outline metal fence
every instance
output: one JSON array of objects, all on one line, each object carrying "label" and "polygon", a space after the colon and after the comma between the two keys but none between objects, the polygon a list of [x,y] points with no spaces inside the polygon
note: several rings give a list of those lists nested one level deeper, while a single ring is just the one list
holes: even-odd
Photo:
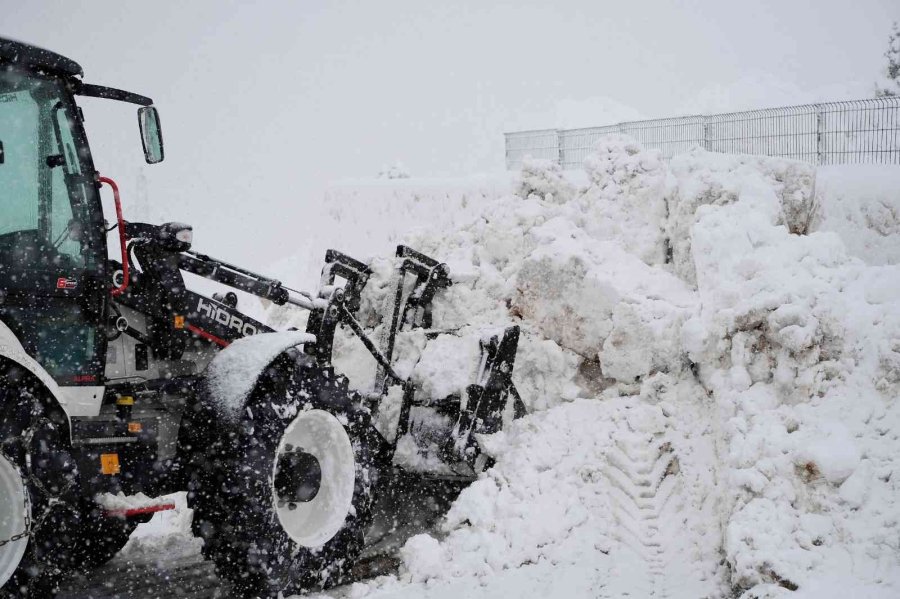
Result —
[{"label": "metal fence", "polygon": [[580,168],[584,159],[602,136],[615,133],[627,134],[639,141],[647,148],[658,149],[666,159],[697,147],[716,152],[765,155],[798,159],[818,164],[869,163],[900,164],[900,96],[873,99],[824,103],[710,115],[700,115],[621,123],[607,126],[565,130],[552,129],[505,133],[507,169],[518,169],[526,156],[555,160],[566,169]]}]

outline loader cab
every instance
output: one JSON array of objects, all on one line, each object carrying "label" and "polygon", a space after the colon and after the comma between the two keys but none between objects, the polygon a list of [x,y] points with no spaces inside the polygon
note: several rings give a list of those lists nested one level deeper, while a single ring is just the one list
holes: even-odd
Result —
[{"label": "loader cab", "polygon": [[[84,128],[82,114],[74,99],[77,94],[148,104],[152,101],[137,95],[82,83],[80,65],[51,51],[0,38],[0,321],[10,328],[24,347],[62,386],[101,386],[106,352],[105,321],[112,276],[107,258],[107,232],[100,200],[99,183]],[[149,123],[158,129],[143,138],[145,153],[161,160],[161,143],[157,121]]]}]

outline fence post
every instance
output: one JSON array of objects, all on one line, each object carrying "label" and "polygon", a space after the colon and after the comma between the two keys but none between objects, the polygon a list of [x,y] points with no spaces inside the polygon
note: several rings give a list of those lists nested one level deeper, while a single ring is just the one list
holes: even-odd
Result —
[{"label": "fence post", "polygon": [[703,135],[702,146],[704,150],[708,151],[710,150],[709,127],[709,123],[708,119],[706,115],[702,115],[701,118]]},{"label": "fence post", "polygon": [[557,128],[556,133],[556,160],[559,165],[564,168],[563,130]]},{"label": "fence post", "polygon": [[819,165],[823,164],[825,151],[825,138],[824,134],[825,124],[824,112],[821,104],[816,104],[816,139],[817,143],[816,147],[817,157],[816,164]]}]

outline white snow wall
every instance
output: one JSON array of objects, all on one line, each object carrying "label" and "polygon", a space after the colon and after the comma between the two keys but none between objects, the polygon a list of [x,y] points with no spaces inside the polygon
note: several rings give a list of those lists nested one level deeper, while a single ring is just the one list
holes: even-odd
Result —
[{"label": "white snow wall", "polygon": [[[332,232],[342,237],[329,245],[358,255],[389,255],[401,239],[449,264],[456,285],[436,302],[436,325],[474,334],[515,321],[524,329],[515,380],[532,410],[542,410],[572,398],[638,394],[640,383],[661,372],[681,381],[699,381],[709,396],[707,418],[696,430],[713,430],[717,440],[725,555],[734,587],[777,593],[827,587],[829,579],[843,589],[897,576],[898,479],[894,457],[900,449],[897,399],[900,379],[900,270],[897,266],[898,169],[829,169],[818,173],[802,162],[697,152],[666,163],[627,138],[605,139],[585,164],[588,184],[578,185],[551,164],[527,163],[519,180],[359,182],[330,190],[316,243]],[[398,370],[418,377],[424,388],[445,390],[465,374],[465,366],[448,358],[470,353],[470,346],[427,348],[424,339],[411,334],[400,341]],[[389,262],[377,260],[365,307],[370,313],[387,296]],[[351,378],[369,380],[370,372],[345,359]],[[338,343],[338,358],[356,356],[349,346]],[[468,507],[460,503],[456,520],[465,522]],[[311,261],[313,281],[324,245]]]}]

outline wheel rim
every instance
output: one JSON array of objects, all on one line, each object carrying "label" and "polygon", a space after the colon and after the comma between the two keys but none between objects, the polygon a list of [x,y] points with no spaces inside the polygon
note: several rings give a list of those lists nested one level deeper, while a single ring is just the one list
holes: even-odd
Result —
[{"label": "wheel rim", "polygon": [[[25,505],[26,489],[23,480],[16,466],[0,452],[0,541],[8,539],[25,531],[26,513],[30,518],[30,509]],[[0,546],[0,588],[12,577],[25,552],[28,542],[28,537]]]},{"label": "wheel rim", "polygon": [[351,510],[355,483],[355,458],[350,438],[341,422],[333,415],[323,410],[310,410],[300,413],[287,427],[279,443],[274,461],[272,479],[272,493],[273,505],[281,526],[292,540],[300,545],[312,548],[321,546],[337,534]]}]

